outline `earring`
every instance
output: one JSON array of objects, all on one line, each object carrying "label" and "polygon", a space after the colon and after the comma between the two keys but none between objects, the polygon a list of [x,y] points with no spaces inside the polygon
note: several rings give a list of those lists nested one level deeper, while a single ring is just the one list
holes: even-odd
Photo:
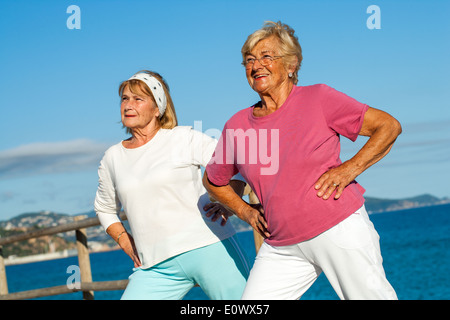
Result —
[{"label": "earring", "polygon": [[291,72],[288,74],[289,78],[292,78],[293,77],[293,73]]}]

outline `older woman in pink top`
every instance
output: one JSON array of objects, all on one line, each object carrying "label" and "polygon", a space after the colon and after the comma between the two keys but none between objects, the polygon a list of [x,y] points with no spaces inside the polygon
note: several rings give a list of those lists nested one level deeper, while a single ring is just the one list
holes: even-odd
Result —
[{"label": "older woman in pink top", "polygon": [[[364,188],[355,181],[356,177],[387,154],[401,131],[400,123],[387,113],[370,107],[326,85],[297,86],[297,75],[302,59],[301,48],[293,30],[285,24],[268,22],[259,30],[250,35],[242,48],[243,62],[249,84],[260,96],[261,101],[237,113],[226,123],[212,159],[206,168],[203,183],[211,194],[247,222],[265,238],[257,256],[243,295],[243,299],[299,299],[323,271],[341,299],[396,299],[396,293],[387,280],[383,268],[378,235],[367,215],[364,205]],[[231,177],[237,172],[241,173],[259,198],[262,207],[249,206],[228,185]],[[343,163],[340,159],[340,135],[355,141],[359,135],[371,137],[355,156]]]}]

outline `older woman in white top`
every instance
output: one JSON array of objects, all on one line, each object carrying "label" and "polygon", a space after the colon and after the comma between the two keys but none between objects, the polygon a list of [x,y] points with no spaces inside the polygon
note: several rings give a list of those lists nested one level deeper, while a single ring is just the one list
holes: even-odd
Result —
[{"label": "older woman in white top", "polygon": [[[181,299],[197,282],[210,299],[240,299],[248,276],[247,260],[237,241],[233,227],[225,222],[230,213],[219,204],[211,204],[207,193],[202,184],[200,166],[206,166],[215,148],[217,141],[188,127],[177,126],[177,119],[167,84],[159,74],[148,71],[141,71],[120,85],[122,123],[131,137],[109,148],[102,159],[99,169],[99,184],[95,202],[95,209],[101,223],[107,232],[133,261],[135,268],[122,299]],[[132,233],[127,233],[118,216],[121,207],[126,214]],[[238,192],[242,192],[245,182],[234,179],[230,184]],[[218,218],[222,215],[222,223]]]}]

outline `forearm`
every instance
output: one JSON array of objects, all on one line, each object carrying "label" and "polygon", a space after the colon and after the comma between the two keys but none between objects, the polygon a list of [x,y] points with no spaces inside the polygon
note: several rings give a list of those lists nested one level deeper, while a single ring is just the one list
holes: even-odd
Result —
[{"label": "forearm", "polygon": [[388,154],[397,138],[401,132],[401,126],[398,121],[386,113],[378,114],[380,124],[373,128],[363,128],[360,135],[370,136],[369,140],[366,143],[358,152],[355,156],[348,160],[344,165],[348,165],[351,169],[356,177],[366,170],[371,166],[379,161]]},{"label": "forearm", "polygon": [[359,135],[368,136],[370,137],[366,143],[358,152],[355,156],[341,164],[340,166],[333,168],[322,174],[315,184],[315,189],[318,190],[317,195],[325,200],[329,198],[336,189],[335,199],[339,198],[343,192],[346,186],[356,179],[356,177],[387,155],[391,149],[393,144],[398,136],[401,132],[401,126],[399,122],[387,113],[373,108],[369,108],[365,115],[363,125],[360,131]]},{"label": "forearm", "polygon": [[209,182],[206,171],[203,177],[203,183],[205,187],[210,194],[214,198],[236,214],[240,219],[246,222],[256,230],[259,234],[265,238],[271,237],[267,229],[268,226],[265,220],[262,208],[256,209],[245,202],[233,189],[230,185],[222,186],[215,186]]},{"label": "forearm", "polygon": [[106,232],[115,242],[119,243],[121,237],[127,232],[122,223],[118,222],[111,224],[106,230]]},{"label": "forearm", "polygon": [[136,251],[136,247],[135,246],[133,237],[127,232],[122,223],[121,222],[112,224],[108,227],[106,231],[114,240],[127,255],[131,258],[134,263],[134,267],[140,267],[141,263],[138,255]]},{"label": "forearm", "polygon": [[242,219],[241,215],[244,209],[248,205],[242,198],[243,193],[245,184],[239,181],[230,181],[230,184],[225,186],[215,186],[209,182],[206,171],[203,177],[203,183],[210,196],[225,206],[239,217]]}]

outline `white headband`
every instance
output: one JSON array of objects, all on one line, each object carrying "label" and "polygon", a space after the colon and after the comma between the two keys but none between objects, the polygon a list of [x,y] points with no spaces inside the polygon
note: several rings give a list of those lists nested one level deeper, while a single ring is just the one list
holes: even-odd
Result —
[{"label": "white headband", "polygon": [[152,93],[157,104],[158,108],[160,112],[160,117],[162,117],[166,109],[167,103],[166,96],[163,87],[159,81],[155,78],[149,74],[145,73],[137,73],[127,80],[137,79],[142,81],[148,86]]}]

